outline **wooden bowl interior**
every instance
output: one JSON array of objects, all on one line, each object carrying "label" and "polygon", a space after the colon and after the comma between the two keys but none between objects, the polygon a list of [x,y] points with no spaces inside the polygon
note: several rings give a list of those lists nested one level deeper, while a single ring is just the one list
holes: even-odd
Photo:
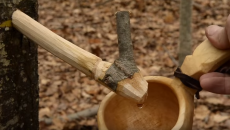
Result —
[{"label": "wooden bowl interior", "polygon": [[105,124],[108,129],[109,130],[168,130],[173,128],[177,121],[179,113],[179,104],[175,94],[167,84],[165,84],[154,82],[149,82],[148,92],[148,96],[147,100],[144,105],[141,109],[137,107],[137,104],[118,95],[114,94],[114,96],[111,96],[111,100],[109,102],[105,107],[104,114],[104,120]]}]

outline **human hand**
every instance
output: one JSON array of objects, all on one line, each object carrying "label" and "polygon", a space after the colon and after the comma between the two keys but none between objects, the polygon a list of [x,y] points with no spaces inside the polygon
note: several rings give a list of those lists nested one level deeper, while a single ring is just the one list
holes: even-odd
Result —
[{"label": "human hand", "polygon": [[[200,84],[203,89],[214,93],[223,94],[230,94],[230,75],[216,72],[212,72],[202,75],[200,78]],[[213,46],[219,49],[230,49],[230,14],[227,19],[226,25],[225,27],[221,27],[214,25],[212,25],[207,28],[206,27],[205,33],[207,37]]]}]

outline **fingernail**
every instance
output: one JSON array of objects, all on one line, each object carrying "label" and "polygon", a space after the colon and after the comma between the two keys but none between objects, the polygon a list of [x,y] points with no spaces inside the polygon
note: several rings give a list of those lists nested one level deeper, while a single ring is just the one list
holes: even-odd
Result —
[{"label": "fingernail", "polygon": [[211,36],[217,32],[219,28],[219,27],[215,25],[210,25],[212,26],[207,27],[206,31],[207,35]]}]

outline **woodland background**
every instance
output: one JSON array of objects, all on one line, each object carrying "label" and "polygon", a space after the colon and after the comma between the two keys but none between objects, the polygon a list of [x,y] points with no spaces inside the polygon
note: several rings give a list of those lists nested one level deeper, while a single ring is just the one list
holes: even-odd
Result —
[{"label": "woodland background", "polygon": [[[173,73],[177,66],[178,57],[177,53],[179,42],[179,12],[180,0],[38,0],[39,4],[39,22],[54,32],[80,47],[100,57],[104,60],[112,63],[118,56],[115,12],[125,10],[131,11],[132,15],[130,20],[131,26],[132,39],[134,47],[134,54],[137,64],[143,75],[156,75],[160,76],[173,77]],[[72,130],[76,129],[83,130],[97,129],[97,123],[96,116],[84,118],[72,121],[64,120],[60,120],[59,116],[66,120],[66,116],[90,108],[99,104],[106,94],[110,92],[109,90],[83,74],[73,67],[59,59],[40,47],[38,48],[39,69],[39,83],[40,91],[39,95],[40,99],[39,117],[41,130]],[[201,99],[195,101],[195,112],[193,130],[204,130],[208,129],[213,130],[226,130],[230,129],[230,96],[214,94],[203,91],[200,93]],[[193,49],[206,38],[204,31],[206,27],[213,24],[217,25],[224,26],[227,17],[230,12],[230,0],[194,0],[193,6],[192,23],[192,27]],[[45,122],[47,118],[52,119],[52,124]]]}]

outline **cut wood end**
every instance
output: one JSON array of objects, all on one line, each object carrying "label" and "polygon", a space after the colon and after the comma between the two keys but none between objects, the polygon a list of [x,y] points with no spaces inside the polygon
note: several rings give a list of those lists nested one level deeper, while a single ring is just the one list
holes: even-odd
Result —
[{"label": "cut wood end", "polygon": [[145,99],[146,99],[148,87],[148,83],[146,81],[140,73],[141,72],[138,72],[134,73],[134,74],[132,78],[128,78],[123,80],[119,82],[118,83],[117,90],[116,88],[116,93],[120,95],[128,98],[132,100],[133,100],[139,104],[143,104]]}]

